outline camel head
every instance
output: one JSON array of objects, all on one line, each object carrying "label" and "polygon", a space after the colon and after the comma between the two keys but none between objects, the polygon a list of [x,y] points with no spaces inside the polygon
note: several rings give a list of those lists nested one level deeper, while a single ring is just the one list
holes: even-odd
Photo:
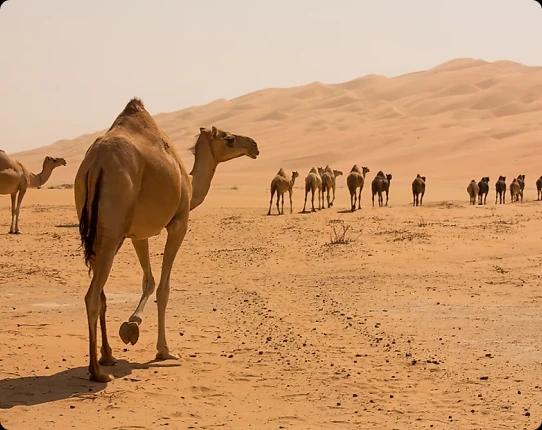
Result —
[{"label": "camel head", "polygon": [[362,167],[362,171],[364,175],[370,172],[370,169],[367,167]]},{"label": "camel head", "polygon": [[426,177],[425,176],[421,176],[421,178],[425,184],[426,181]]},{"label": "camel head", "polygon": [[482,180],[482,182],[486,182],[488,183],[490,182],[490,178],[488,177],[483,177]]},{"label": "camel head", "polygon": [[297,171],[293,171],[292,174],[292,179],[294,179],[298,177],[299,177],[299,173]]},{"label": "camel head", "polygon": [[62,166],[66,166],[66,161],[62,158],[56,158],[48,156],[46,156],[43,162],[43,170],[48,170],[48,169],[52,170],[57,167]]},{"label": "camel head", "polygon": [[386,177],[388,181],[391,181],[392,177],[392,175],[391,174],[387,174]]},{"label": "camel head", "polygon": [[314,167],[310,169],[309,174],[318,174],[318,169]]},{"label": "camel head", "polygon": [[344,175],[343,174],[343,172],[338,170],[333,170],[333,172],[335,176],[335,177],[340,176]]},{"label": "camel head", "polygon": [[[236,135],[229,132],[218,129],[213,126],[211,130],[204,128],[200,128],[200,138],[203,137],[209,142],[213,156],[218,163],[223,162],[246,155],[255,160],[259,154],[257,143],[251,138],[246,136]],[[196,152],[197,148],[198,143],[196,143]]]}]

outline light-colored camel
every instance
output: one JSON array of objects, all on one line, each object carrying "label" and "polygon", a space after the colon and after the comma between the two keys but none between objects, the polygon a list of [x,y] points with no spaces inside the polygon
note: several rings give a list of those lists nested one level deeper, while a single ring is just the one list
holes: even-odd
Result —
[{"label": "light-colored camel", "polygon": [[[283,169],[281,168],[273,179],[271,183],[271,195],[268,212],[267,216],[271,214],[271,210],[273,198],[276,191],[277,195],[277,199],[276,203],[277,209],[278,214],[284,214],[284,195],[287,190],[289,194],[290,206],[290,213],[292,213],[292,197],[295,180],[299,175],[297,171],[292,172],[291,178],[288,177]],[[282,197],[282,209],[279,208],[279,202]]]},{"label": "light-colored camel", "polygon": [[318,171],[322,181],[321,193],[322,205],[323,210],[325,207],[326,198],[327,198],[328,208],[332,207],[331,194],[332,189],[333,191],[334,175],[333,170],[326,166],[326,168],[319,167]]},{"label": "light-colored camel", "polygon": [[537,192],[537,200],[542,200],[542,176],[538,178],[536,182]]},{"label": "light-colored camel", "polygon": [[[367,167],[364,167],[360,170],[358,166],[354,165],[351,170],[347,177],[347,186],[349,190],[351,203],[351,211],[356,211],[356,199],[357,201],[357,208],[361,210],[361,193],[363,189],[366,175],[371,170]],[[359,187],[359,193],[356,197],[356,192]]]},{"label": "light-colored camel", "polygon": [[336,191],[336,187],[337,177],[342,176],[343,174],[343,172],[339,170],[335,170],[334,168],[333,173],[333,194],[332,205],[334,204]]},{"label": "light-colored camel", "polygon": [[521,190],[521,186],[519,181],[518,178],[514,178],[509,187],[511,199],[512,202],[517,202],[521,200],[522,202]]},{"label": "light-colored camel", "polygon": [[35,174],[30,172],[19,162],[10,157],[2,150],[0,150],[0,194],[11,194],[11,224],[9,233],[14,234],[20,233],[19,226],[19,215],[22,200],[28,188],[37,188],[42,186],[49,178],[53,170],[57,167],[66,165],[65,159],[61,158],[45,157],[42,167],[42,172]]},{"label": "light-colored camel", "polygon": [[426,177],[418,174],[417,175],[412,184],[413,202],[413,206],[421,206],[423,203],[423,198],[425,193],[426,183]]},{"label": "light-colored camel", "polygon": [[504,176],[500,176],[495,184],[496,194],[496,198],[495,203],[496,205],[498,201],[501,204],[505,204],[506,196],[506,177]]},{"label": "light-colored camel", "polygon": [[[176,358],[170,351],[166,341],[165,314],[170,288],[170,274],[175,257],[187,231],[189,212],[203,202],[208,191],[218,163],[246,155],[255,159],[259,153],[256,142],[251,138],[232,134],[215,128],[201,130],[193,150],[195,157],[193,170],[188,174],[168,138],[158,127],[139,99],[132,99],[116,119],[105,135],[97,139],[89,148],[76,175],[74,190],[81,239],[84,250],[85,261],[93,275],[85,300],[89,327],[89,371],[91,380],[106,382],[112,379],[99,365],[112,365],[115,361],[107,339],[106,324],[106,297],[103,289],[109,275],[115,255],[126,238],[131,239],[143,271],[142,295],[138,305],[128,322],[122,324],[119,333],[124,342],[135,344],[138,340],[143,308],[156,287],[150,264],[148,238],[159,234],[164,227],[168,231],[156,297],[158,312],[157,360]],[[97,322],[99,316],[102,337],[101,358],[97,361]]]},{"label": "light-colored camel", "polygon": [[470,204],[472,205],[476,205],[476,202],[479,191],[479,186],[476,181],[472,179],[467,188],[467,191],[470,197]]},{"label": "light-colored camel", "polygon": [[318,207],[319,211],[322,207],[321,197],[322,181],[319,173],[317,168],[313,167],[305,179],[305,199],[304,203],[303,212],[306,212],[306,205],[308,193],[311,192],[311,196],[312,212],[315,212],[314,199],[316,193],[318,196],[318,200],[319,202]]},{"label": "light-colored camel", "polygon": [[485,205],[487,202],[487,196],[489,192],[489,186],[490,178],[488,177],[483,177],[478,183],[478,189],[479,187],[478,196],[478,204],[481,205]]},{"label": "light-colored camel", "polygon": [[374,208],[374,198],[377,193],[378,195],[378,202],[380,207],[384,206],[382,193],[385,192],[386,194],[386,199],[385,206],[389,205],[388,204],[389,194],[389,189],[392,177],[391,173],[386,175],[380,170],[375,177],[372,182],[372,204]]}]

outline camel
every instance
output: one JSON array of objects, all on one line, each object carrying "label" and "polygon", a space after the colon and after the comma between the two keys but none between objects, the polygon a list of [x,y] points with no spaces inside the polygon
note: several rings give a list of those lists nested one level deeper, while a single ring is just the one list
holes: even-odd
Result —
[{"label": "camel", "polygon": [[[115,359],[107,339],[106,320],[106,297],[104,289],[116,254],[126,237],[131,239],[143,271],[142,294],[139,303],[127,322],[121,325],[119,333],[124,343],[137,343],[144,306],[155,289],[155,283],[150,264],[148,238],[159,234],[164,227],[168,232],[164,251],[160,279],[156,293],[158,312],[157,360],[176,359],[175,355],[171,353],[166,340],[165,313],[169,296],[171,268],[188,227],[189,212],[201,204],[205,199],[218,164],[245,155],[255,160],[259,153],[256,142],[250,137],[237,135],[212,127],[212,129],[201,128],[193,150],[195,157],[193,170],[187,173],[170,140],[158,127],[139,99],[132,99],[115,120],[109,130],[89,147],[76,175],[74,189],[81,241],[84,249],[84,259],[92,278],[85,300],[89,330],[89,364],[90,380],[108,383],[113,377],[102,370],[101,365],[114,365]],[[97,361],[97,322],[99,316],[102,338],[101,359]]]},{"label": "camel", "polygon": [[506,194],[506,177],[504,176],[499,176],[498,180],[495,184],[496,192],[496,198],[495,203],[496,205],[498,200],[500,204],[505,204]]},{"label": "camel", "polygon": [[[287,190],[289,194],[290,204],[290,213],[292,213],[292,201],[293,187],[296,179],[299,175],[297,171],[293,171],[290,180],[288,177],[282,168],[281,168],[273,179],[271,183],[271,195],[268,213],[267,215],[271,215],[271,210],[273,198],[276,191],[277,195],[277,199],[276,203],[277,209],[278,214],[284,214],[284,195]],[[282,196],[282,211],[279,207],[279,202],[281,199]]]},{"label": "camel", "polygon": [[418,174],[417,175],[412,184],[413,202],[413,206],[419,206],[423,205],[423,197],[425,193],[426,183],[426,177]]},{"label": "camel", "polygon": [[521,197],[521,201],[522,201],[521,190],[521,186],[520,182],[518,178],[514,178],[509,188],[510,189],[511,201],[514,202],[519,202]]},{"label": "camel", "polygon": [[51,175],[52,171],[57,167],[66,165],[66,161],[62,158],[54,158],[47,155],[44,160],[41,173],[35,174],[30,172],[19,162],[10,157],[2,150],[0,150],[0,194],[11,194],[11,224],[9,234],[20,234],[19,223],[19,217],[21,204],[24,196],[28,188],[38,188],[45,184]]},{"label": "camel", "polygon": [[537,179],[536,184],[538,195],[537,200],[542,200],[542,176]]},{"label": "camel", "polygon": [[480,190],[478,185],[476,181],[472,179],[467,188],[467,191],[470,197],[470,205],[476,205],[476,200]]},{"label": "camel", "polygon": [[335,180],[333,171],[327,166],[325,168],[318,167],[318,172],[321,178],[322,182],[321,192],[322,206],[323,210],[325,207],[325,196],[327,195],[328,208],[332,207],[333,203],[331,200],[331,192],[333,189]]},{"label": "camel", "polygon": [[[354,165],[351,170],[347,177],[347,186],[349,190],[351,203],[351,211],[356,211],[356,196],[357,200],[358,209],[361,209],[361,193],[364,186],[365,179],[366,175],[371,170],[367,167],[362,167],[361,172],[357,165]],[[359,192],[358,196],[355,195],[358,187],[359,188]]]},{"label": "camel", "polygon": [[306,212],[306,206],[307,198],[309,191],[312,193],[312,197],[311,201],[312,205],[312,212],[315,212],[314,199],[316,192],[318,196],[319,206],[318,205],[319,211],[322,207],[321,197],[322,181],[319,173],[317,168],[313,167],[305,179],[305,200],[303,210],[303,212]]},{"label": "camel", "polygon": [[482,178],[478,183],[478,189],[479,187],[478,196],[478,204],[481,205],[486,205],[487,203],[487,196],[489,192],[489,184],[490,178],[488,177],[482,177]]},{"label": "camel", "polygon": [[382,171],[379,171],[375,177],[372,182],[372,204],[374,208],[374,198],[377,193],[378,195],[378,202],[380,207],[384,206],[383,201],[382,193],[385,192],[386,194],[386,201],[385,206],[389,205],[388,204],[389,192],[390,183],[393,175],[389,174],[385,175]]},{"label": "camel", "polygon": [[517,179],[520,186],[520,193],[519,195],[521,199],[522,202],[523,200],[524,191],[525,185],[525,176],[524,174],[522,175],[518,175]]}]

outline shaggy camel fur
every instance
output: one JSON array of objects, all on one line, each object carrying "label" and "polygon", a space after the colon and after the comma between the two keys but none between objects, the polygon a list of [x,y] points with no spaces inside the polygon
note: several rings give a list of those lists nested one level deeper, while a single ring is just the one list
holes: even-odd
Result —
[{"label": "shaggy camel fur", "polygon": [[[351,211],[356,211],[356,199],[357,203],[358,209],[361,209],[361,193],[364,186],[365,179],[366,175],[371,170],[367,167],[362,167],[361,172],[357,165],[354,165],[351,170],[347,178],[347,186],[349,190],[351,203]],[[356,192],[359,187],[359,192],[356,197]]]},{"label": "shaggy camel fur", "polygon": [[478,204],[481,205],[486,205],[487,203],[487,198],[489,191],[489,186],[490,178],[488,177],[483,177],[478,183],[478,189],[479,187],[478,196]]},{"label": "shaggy camel fur", "polygon": [[505,204],[506,194],[506,177],[504,176],[500,176],[495,184],[496,194],[496,198],[495,203],[496,205],[498,201],[501,204]]},{"label": "shaggy camel fur", "polygon": [[[233,134],[214,128],[201,130],[193,150],[195,157],[193,170],[188,174],[169,139],[159,128],[140,100],[132,99],[116,119],[105,135],[97,139],[88,149],[76,175],[74,190],[81,239],[86,263],[92,273],[92,279],[85,299],[89,330],[89,371],[91,380],[106,382],[111,380],[112,376],[104,372],[100,365],[112,365],[115,361],[107,339],[106,322],[106,297],[103,289],[109,275],[115,255],[126,238],[131,239],[143,271],[142,294],[138,305],[128,322],[122,323],[119,333],[124,342],[135,344],[138,339],[144,306],[155,289],[155,284],[150,265],[148,238],[157,235],[166,227],[167,233],[160,278],[156,294],[158,317],[157,360],[176,358],[171,352],[166,341],[165,314],[170,288],[170,273],[177,253],[188,227],[189,212],[203,202],[208,191],[218,163],[246,155],[254,159],[260,154],[256,143],[252,138]],[[97,322],[99,316],[102,337],[101,358],[97,360]]]},{"label": "shaggy camel fur", "polygon": [[521,190],[521,186],[520,182],[518,178],[514,178],[509,188],[510,190],[511,202],[519,202],[521,197],[521,201],[523,200]]},{"label": "shaggy camel fur", "polygon": [[315,208],[314,204],[315,192],[318,196],[319,203],[318,207],[319,211],[322,207],[321,197],[322,181],[319,173],[317,168],[313,167],[305,179],[305,199],[304,203],[303,212],[306,212],[306,206],[307,198],[309,191],[312,193],[311,196],[312,212],[315,212]]},{"label": "shaggy camel fur", "polygon": [[[297,171],[292,172],[291,180],[286,174],[285,171],[281,168],[273,179],[271,183],[271,196],[270,200],[268,214],[266,215],[271,215],[271,210],[273,198],[276,191],[277,197],[276,203],[277,209],[278,214],[284,214],[284,195],[287,190],[289,194],[290,206],[290,213],[292,213],[292,201],[293,187],[296,179],[299,175]],[[279,202],[281,199],[282,196],[282,211],[279,207]]]},{"label": "shaggy camel fur", "polygon": [[467,188],[467,191],[470,197],[470,204],[472,205],[476,205],[477,195],[478,197],[479,191],[479,186],[476,181],[472,179]]},{"label": "shaggy camel fur", "polygon": [[66,165],[66,161],[62,158],[45,157],[42,167],[42,172],[35,174],[30,172],[19,162],[10,157],[2,150],[0,150],[0,194],[11,194],[11,224],[9,234],[19,234],[19,215],[22,200],[28,188],[39,188],[48,180],[53,170],[57,167]]},{"label": "shaggy camel fur", "polygon": [[537,200],[541,200],[542,198],[542,176],[537,179],[536,184],[538,194],[537,196]]},{"label": "shaggy camel fur", "polygon": [[419,206],[423,205],[423,197],[425,193],[426,183],[426,177],[418,174],[417,175],[412,184],[413,202],[413,206]]},{"label": "shaggy camel fur", "polygon": [[378,202],[380,207],[384,206],[382,194],[384,191],[386,194],[386,201],[385,206],[389,205],[388,204],[390,183],[393,175],[389,174],[385,175],[382,171],[379,171],[375,177],[372,182],[372,204],[374,208],[374,198],[377,193],[378,195]]}]

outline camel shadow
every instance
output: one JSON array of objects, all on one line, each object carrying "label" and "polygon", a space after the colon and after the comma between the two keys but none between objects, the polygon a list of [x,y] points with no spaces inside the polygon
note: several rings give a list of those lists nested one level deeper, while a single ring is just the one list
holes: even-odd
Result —
[{"label": "camel shadow", "polygon": [[361,210],[362,209],[358,209],[354,211],[353,211],[350,209],[345,209],[341,210],[338,210],[337,213],[343,214],[350,213],[354,213]]}]

